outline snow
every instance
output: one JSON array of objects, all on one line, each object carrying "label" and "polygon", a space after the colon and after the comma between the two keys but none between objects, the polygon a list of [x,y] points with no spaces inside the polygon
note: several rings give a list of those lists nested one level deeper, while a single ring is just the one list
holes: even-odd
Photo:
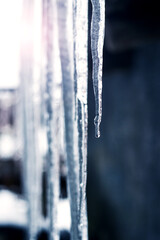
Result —
[{"label": "snow", "polygon": [[[0,190],[0,225],[10,225],[23,227],[27,227],[27,212],[28,208],[27,207],[27,203],[24,199],[17,195],[7,190]],[[58,224],[58,230],[70,230],[71,223],[70,210],[69,201],[66,199],[62,200],[60,200],[58,206],[58,218],[57,216]],[[45,220],[46,219],[42,219],[42,228],[46,229],[47,228],[47,224]]]}]

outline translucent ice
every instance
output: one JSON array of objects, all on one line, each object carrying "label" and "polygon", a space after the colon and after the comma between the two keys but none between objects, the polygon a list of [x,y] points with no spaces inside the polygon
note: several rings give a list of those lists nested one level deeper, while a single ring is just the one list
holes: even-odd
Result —
[{"label": "translucent ice", "polygon": [[[39,110],[40,102],[40,87],[40,75],[41,67],[40,69],[41,47],[41,42],[39,38],[41,35],[41,13],[42,7],[39,1],[33,1],[35,2],[25,0],[23,3],[23,14],[21,34],[21,94],[23,127],[23,141],[24,139],[23,150],[24,169],[23,178],[25,195],[27,199],[28,203],[28,227],[29,225],[28,238],[31,240],[36,239],[40,223],[41,205],[40,199],[41,191],[41,155],[39,151],[39,147],[38,140],[40,125],[40,114]],[[38,36],[38,42],[36,41]]]},{"label": "translucent ice", "polygon": [[87,109],[88,75],[88,66],[87,62],[88,56],[87,52],[88,46],[88,1],[78,0],[80,1],[75,1],[75,6],[74,25],[75,31],[74,37],[75,47],[74,51],[75,67],[74,71],[75,71],[76,100],[77,118],[78,134],[79,170],[79,224],[80,238],[86,240],[88,239],[87,212],[86,214],[86,181],[87,177],[86,173],[87,163],[87,132],[88,118]]},{"label": "translucent ice", "polygon": [[59,47],[58,36],[57,8],[56,1],[51,0],[47,0],[44,2],[44,6],[46,21],[45,20],[46,28],[46,40],[45,44],[46,54],[46,107],[47,119],[46,117],[47,137],[48,141],[47,160],[48,189],[48,206],[49,228],[49,240],[59,240],[59,235],[57,221],[57,213],[59,198],[59,167],[60,147],[58,144],[60,140],[60,122],[61,118],[59,108],[60,110],[61,98],[61,91],[62,83],[60,59]]},{"label": "translucent ice", "polygon": [[[40,200],[41,202],[42,160],[42,151],[44,156],[47,155],[45,159],[47,175],[47,200],[49,231],[49,240],[58,240],[60,236],[58,226],[57,211],[59,202],[59,180],[60,174],[59,163],[60,155],[66,155],[67,161],[69,198],[71,214],[71,240],[88,240],[88,228],[86,194],[87,168],[87,145],[88,123],[88,105],[87,101],[88,83],[88,0],[45,0],[41,1],[37,0],[24,0],[23,25],[22,33],[21,64],[21,83],[23,126],[24,150],[24,183],[28,206],[29,240],[35,240],[40,227],[41,211]],[[95,99],[96,116],[95,119],[96,137],[100,136],[100,126],[102,114],[102,66],[104,35],[105,0],[91,0],[93,8],[91,32],[91,44],[93,63],[93,80]],[[39,138],[42,127],[41,118],[45,119],[45,127],[43,121],[43,130],[48,139],[45,142],[45,149],[41,151],[39,142],[44,143]],[[41,43],[42,34],[44,38]]]},{"label": "translucent ice", "polygon": [[71,228],[71,238],[79,240],[78,219],[78,163],[76,141],[75,143],[76,137],[75,112],[75,104],[74,81],[74,68],[73,45],[73,0],[58,0],[58,14],[59,36],[60,53],[62,70],[63,88],[64,111],[65,123],[65,128],[66,150],[67,155],[68,175],[68,182],[70,197],[71,217],[72,221]]},{"label": "translucent ice", "polygon": [[92,4],[92,13],[91,34],[91,45],[93,64],[93,83],[95,99],[95,109],[96,115],[94,120],[95,126],[95,135],[97,138],[100,137],[100,126],[102,115],[102,73],[103,53],[104,36],[105,18],[105,0],[91,0]]}]

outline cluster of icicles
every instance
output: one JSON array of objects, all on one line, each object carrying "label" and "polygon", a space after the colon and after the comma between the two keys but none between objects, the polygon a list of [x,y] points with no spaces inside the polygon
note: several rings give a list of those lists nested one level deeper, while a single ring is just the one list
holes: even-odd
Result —
[{"label": "cluster of icicles", "polygon": [[[43,165],[40,142],[41,141],[43,146],[43,140],[39,130],[42,129],[46,132],[47,144],[47,152],[45,160],[45,164],[47,175],[47,215],[49,238],[51,240],[55,240],[59,239],[59,231],[57,225],[57,207],[59,200],[59,164],[61,156],[65,157],[67,168],[67,177],[71,217],[71,228],[70,232],[72,240],[88,239],[87,213],[86,206],[86,183],[87,161],[87,126],[88,122],[87,109],[87,91],[88,69],[87,61],[88,41],[88,0],[24,0],[23,9],[23,23],[24,29],[21,44],[21,82],[22,104],[23,116],[22,120],[23,124],[24,154],[24,186],[28,204],[28,239],[32,240],[36,239],[37,233],[40,229],[41,225],[41,206],[40,201],[42,193],[41,186]],[[99,128],[102,114],[102,57],[104,36],[105,0],[92,0],[91,44],[93,63],[93,82],[95,98],[96,117],[95,118],[95,127],[96,137],[100,136]]]}]

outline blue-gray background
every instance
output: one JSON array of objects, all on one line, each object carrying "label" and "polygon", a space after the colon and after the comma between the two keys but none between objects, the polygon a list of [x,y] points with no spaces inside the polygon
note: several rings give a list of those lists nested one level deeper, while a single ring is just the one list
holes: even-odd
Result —
[{"label": "blue-gray background", "polygon": [[158,11],[158,1],[116,0],[106,0],[106,35],[104,53],[103,101],[103,115],[101,127],[101,139],[94,139],[94,101],[92,88],[91,75],[89,79],[89,134],[88,169],[88,204],[89,226],[90,240],[160,240],[160,40],[160,15]]}]

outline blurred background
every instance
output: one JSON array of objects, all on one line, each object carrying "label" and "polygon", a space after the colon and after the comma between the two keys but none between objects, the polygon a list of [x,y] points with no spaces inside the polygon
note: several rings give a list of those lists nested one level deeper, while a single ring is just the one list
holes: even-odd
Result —
[{"label": "blurred background", "polygon": [[89,79],[89,130],[88,153],[88,203],[89,231],[91,240],[160,240],[160,14],[158,10],[158,1],[140,0],[106,0],[106,30],[104,53],[103,101],[103,114],[101,128],[101,139],[94,139],[94,127],[92,119],[94,118],[94,104],[91,77]]},{"label": "blurred background", "polygon": [[[88,98],[89,106],[88,166],[87,198],[88,202],[89,240],[160,240],[160,234],[160,119],[160,17],[158,1],[140,0],[106,0],[106,21],[104,55],[103,98],[103,115],[101,127],[101,139],[94,138],[94,99],[91,72],[92,66],[90,48],[89,52],[89,94]],[[18,106],[19,96],[14,77],[14,66],[10,70],[3,68],[3,75],[0,75],[0,240],[24,239],[26,220],[23,216],[27,210],[22,195],[22,165],[21,160],[22,148],[20,140],[20,120],[16,117],[19,110]],[[12,44],[17,43],[16,36],[12,33],[6,35],[6,27],[0,41],[8,41],[7,55],[4,48],[0,48],[0,64],[13,62],[12,53],[10,43],[10,37],[12,37]],[[65,199],[67,195],[64,163],[62,158],[61,163],[61,198]],[[4,75],[12,80],[10,85],[5,86]],[[60,239],[69,239],[67,231],[63,231]],[[45,231],[39,235],[39,239],[48,239]],[[45,190],[45,168],[42,184]],[[89,10],[89,18],[91,18],[91,4]],[[9,216],[4,219],[6,212]],[[3,22],[0,17],[0,24]],[[45,215],[45,208],[42,213]]]}]

